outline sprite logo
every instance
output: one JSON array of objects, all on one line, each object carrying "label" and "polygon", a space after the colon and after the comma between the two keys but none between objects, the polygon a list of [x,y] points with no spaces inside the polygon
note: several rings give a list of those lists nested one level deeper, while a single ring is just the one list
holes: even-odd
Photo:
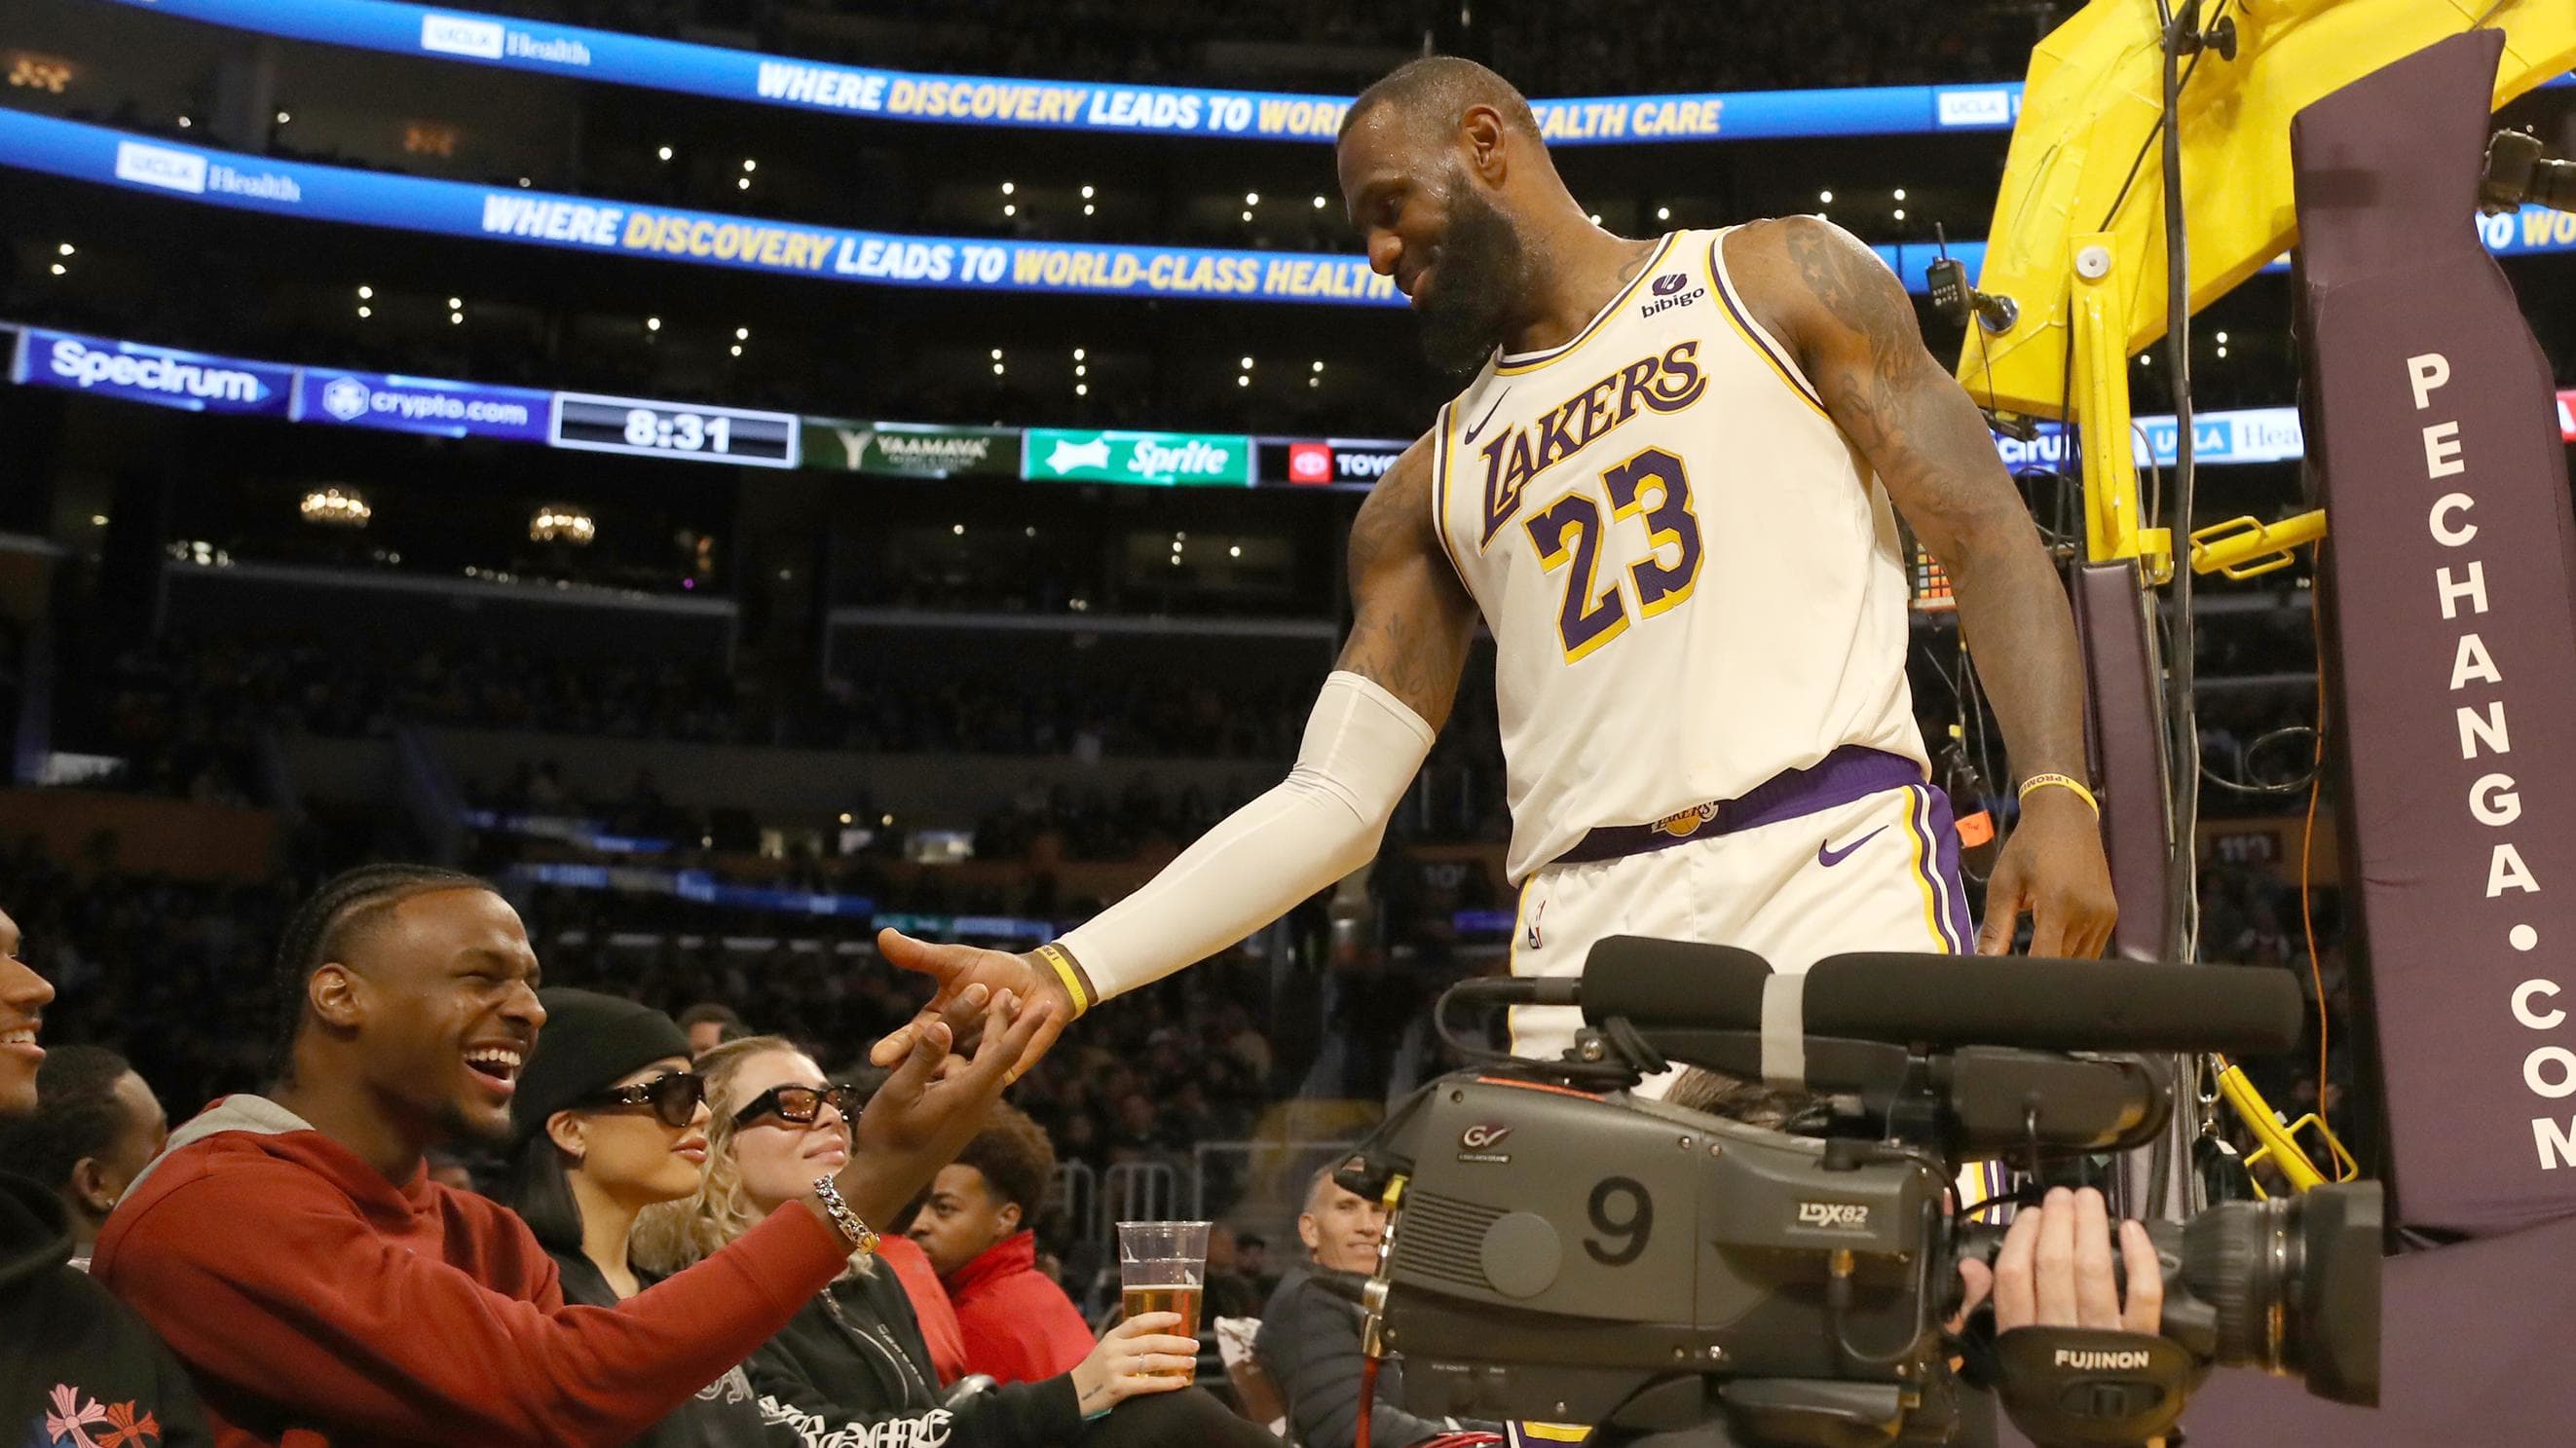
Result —
[{"label": "sprite logo", "polygon": [[1209,485],[1247,486],[1251,483],[1252,440],[1242,436],[1127,432],[1098,432],[1033,429],[1026,434],[1022,475],[1030,480],[1105,482],[1164,486]]}]

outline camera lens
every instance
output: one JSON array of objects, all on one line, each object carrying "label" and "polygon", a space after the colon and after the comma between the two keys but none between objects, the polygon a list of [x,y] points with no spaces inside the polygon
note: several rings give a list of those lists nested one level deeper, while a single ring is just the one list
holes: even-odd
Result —
[{"label": "camera lens", "polygon": [[[2345,1403],[2376,1404],[2379,1378],[2379,1262],[2381,1251],[2381,1199],[2377,1184],[2356,1182],[2266,1201],[2221,1203],[2197,1215],[2184,1227],[2178,1288],[2208,1308],[2214,1319],[2216,1363],[2303,1376],[2311,1393]],[[2179,1304],[2168,1302],[2169,1321]]]}]

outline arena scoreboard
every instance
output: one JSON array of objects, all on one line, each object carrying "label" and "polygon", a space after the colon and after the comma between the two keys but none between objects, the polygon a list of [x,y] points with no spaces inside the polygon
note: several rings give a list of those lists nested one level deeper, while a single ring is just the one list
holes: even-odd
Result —
[{"label": "arena scoreboard", "polygon": [[554,446],[662,458],[781,468],[798,466],[799,417],[789,414],[572,393],[557,393],[550,440]]}]

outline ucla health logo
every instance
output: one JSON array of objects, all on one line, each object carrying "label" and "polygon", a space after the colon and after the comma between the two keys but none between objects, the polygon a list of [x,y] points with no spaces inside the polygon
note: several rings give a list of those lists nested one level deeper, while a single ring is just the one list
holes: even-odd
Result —
[{"label": "ucla health logo", "polygon": [[199,153],[132,141],[121,141],[118,146],[115,173],[119,180],[201,195],[206,189],[208,161]]},{"label": "ucla health logo", "polygon": [[326,413],[344,422],[351,422],[367,415],[372,405],[372,394],[369,388],[354,378],[344,376],[333,379],[322,390],[322,404]]},{"label": "ucla health logo", "polygon": [[431,13],[424,16],[422,22],[421,49],[428,51],[486,59],[500,59],[504,53],[505,27],[498,22],[466,17]]}]

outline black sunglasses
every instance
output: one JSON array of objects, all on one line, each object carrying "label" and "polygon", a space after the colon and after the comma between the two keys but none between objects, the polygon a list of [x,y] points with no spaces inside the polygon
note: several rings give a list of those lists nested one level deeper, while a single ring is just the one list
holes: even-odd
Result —
[{"label": "black sunglasses", "polygon": [[694,1072],[678,1071],[664,1074],[644,1083],[605,1090],[587,1098],[585,1105],[604,1106],[649,1107],[656,1118],[668,1127],[679,1128],[688,1126],[705,1097],[705,1079]]},{"label": "black sunglasses", "polygon": [[774,1087],[754,1098],[732,1118],[735,1128],[747,1126],[766,1116],[775,1116],[781,1123],[810,1128],[819,1118],[821,1109],[828,1104],[847,1121],[858,1094],[846,1084],[819,1087],[788,1084]]}]

